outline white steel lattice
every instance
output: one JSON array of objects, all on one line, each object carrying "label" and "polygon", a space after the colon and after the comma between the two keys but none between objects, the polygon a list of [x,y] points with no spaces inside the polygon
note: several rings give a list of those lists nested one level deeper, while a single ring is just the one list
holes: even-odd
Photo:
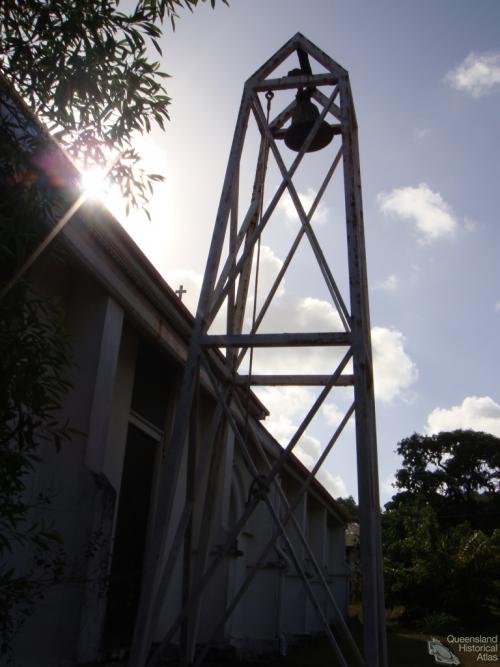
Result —
[{"label": "white steel lattice", "polygon": [[[158,664],[163,648],[180,630],[185,664],[201,664],[207,651],[195,654],[199,608],[204,589],[258,504],[263,502],[272,516],[276,529],[255,564],[261,564],[279,536],[284,540],[312,603],[321,617],[338,664],[347,665],[336,634],[330,627],[287,531],[292,524],[333,606],[336,601],[293,512],[353,414],[355,415],[363,591],[364,658],[359,652],[340,613],[338,631],[349,647],[351,664],[385,667],[386,658],[373,383],[357,128],[348,75],[346,71],[299,33],[280,49],[245,84],[212,239],[170,444],[164,462],[153,537],[146,557],[145,578],[129,665],[136,667]],[[300,245],[308,241],[340,326],[336,331],[262,332],[261,326]],[[250,386],[288,386],[319,386],[318,395],[278,459],[270,459],[263,444],[261,426],[250,416]],[[212,493],[221,448],[215,445],[226,437],[231,432],[254,481],[247,505],[214,558],[209,556],[210,522],[216,509]],[[281,489],[277,476],[333,388],[353,386],[353,400],[291,504]],[[346,303],[311,222],[323,196],[340,167],[343,174],[349,299]],[[261,237],[284,193],[289,195],[301,225],[274,280],[257,308],[257,287],[251,296],[251,278],[256,276]],[[296,98],[271,120],[270,101],[278,91],[308,90],[321,111],[303,144],[288,168],[278,145],[298,103]],[[253,372],[253,350],[331,348],[335,366],[329,373],[271,373]],[[329,167],[309,210],[305,211],[293,179],[324,120],[333,120]],[[181,545],[185,550],[183,596],[184,606],[157,649],[149,656],[153,623],[170,582],[175,559]],[[239,184],[242,153],[250,118],[258,130],[260,145],[250,199],[245,215],[240,215]],[[196,433],[198,394],[201,376],[210,387],[217,405],[206,441],[200,451]],[[191,518],[199,479],[208,471],[208,490],[195,562],[190,557],[193,537]],[[188,470],[188,484],[183,512],[173,515],[175,484],[186,447],[196,461]],[[249,574],[222,617],[214,625],[213,635],[226,621],[251,582],[256,569]],[[276,79],[270,76],[295,52],[302,67]],[[271,157],[282,181],[264,198],[268,166]],[[213,326],[224,314],[225,334],[213,333]],[[167,530],[176,533],[167,555],[165,543]],[[308,59],[322,70],[314,74]],[[246,373],[238,372],[246,364]]]}]

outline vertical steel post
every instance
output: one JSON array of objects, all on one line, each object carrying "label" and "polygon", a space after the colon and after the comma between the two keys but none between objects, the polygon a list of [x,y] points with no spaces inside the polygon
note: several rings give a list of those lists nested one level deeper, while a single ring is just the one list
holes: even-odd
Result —
[{"label": "vertical steel post", "polygon": [[355,406],[357,467],[360,522],[360,537],[363,601],[363,624],[365,656],[368,665],[375,667],[387,665],[380,518],[375,411],[366,261],[357,132],[357,126],[348,77],[344,76],[340,83],[340,103],[342,114],[343,157],[348,253]]}]

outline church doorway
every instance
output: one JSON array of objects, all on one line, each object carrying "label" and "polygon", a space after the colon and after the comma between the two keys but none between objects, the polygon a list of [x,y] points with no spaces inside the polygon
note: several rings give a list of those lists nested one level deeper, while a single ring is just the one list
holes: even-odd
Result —
[{"label": "church doorway", "polygon": [[130,423],[127,439],[115,533],[113,556],[111,565],[105,635],[105,646],[116,648],[130,645],[133,632],[140,594],[149,519],[151,499],[158,442],[151,436]]}]

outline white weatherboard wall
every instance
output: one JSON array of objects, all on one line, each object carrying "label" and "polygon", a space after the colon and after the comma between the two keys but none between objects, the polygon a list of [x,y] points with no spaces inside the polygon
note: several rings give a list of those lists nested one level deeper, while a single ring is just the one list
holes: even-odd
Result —
[{"label": "white weatherboard wall", "polygon": [[[15,660],[24,667],[74,665],[98,659],[109,642],[106,578],[113,570],[120,503],[124,493],[123,478],[128,436],[132,425],[156,444],[150,488],[143,490],[149,501],[149,514],[144,517],[146,545],[158,490],[158,472],[176,404],[186,340],[179,328],[183,321],[188,332],[191,320],[176,302],[165,284],[147,274],[147,261],[131,245],[126,274],[82,222],[67,230],[70,242],[62,262],[48,254],[33,274],[40,291],[58,298],[64,311],[73,352],[72,387],[65,401],[64,415],[78,432],[59,452],[47,446],[30,486],[31,492],[50,489],[53,499],[47,516],[64,538],[70,577],[47,594],[21,632],[15,647]],[[282,537],[269,553],[232,616],[213,634],[214,626],[256,562],[275,528],[267,506],[260,502],[202,599],[197,618],[198,640],[235,648],[243,655],[278,650],[294,639],[322,631],[317,612],[311,605]],[[347,589],[343,519],[338,515],[334,501],[315,483],[293,514],[310,541],[321,568],[325,569],[337,594],[340,608],[346,611]],[[252,480],[232,435],[223,442],[215,494],[215,519],[211,528],[207,558],[209,563],[248,501]],[[160,641],[180,610],[182,597],[182,547],[154,629],[154,638]],[[279,484],[291,502],[307,471],[293,459],[282,472]],[[167,543],[171,543],[183,507],[188,463],[185,457],[180,470]],[[213,398],[202,388],[199,428],[201,448],[215,406]],[[198,556],[196,541],[201,529],[206,496],[203,488],[194,510],[192,564]],[[289,523],[290,537],[306,572],[313,572],[302,543]],[[335,616],[313,573],[310,581],[332,622]],[[272,462],[281,450],[270,434],[266,434],[267,454]],[[152,291],[169,294],[165,311],[150,300]],[[160,423],[149,415],[152,403],[163,394]],[[283,516],[285,510],[275,489],[269,496]],[[145,283],[130,280],[129,271],[139,270]],[[113,241],[113,222],[107,219],[106,232]],[[120,244],[133,244],[118,230]],[[153,369],[149,383],[146,370]]]},{"label": "white weatherboard wall", "polygon": [[[164,431],[168,430],[175,404],[179,374],[178,365],[162,344],[147,335],[124,303],[119,303],[100,283],[72,262],[52,264],[48,258],[39,281],[40,289],[55,293],[62,301],[73,350],[72,387],[65,404],[65,414],[79,433],[57,453],[48,447],[33,479],[33,490],[50,488],[54,493],[49,516],[63,536],[69,562],[79,576],[51,590],[24,627],[15,646],[15,657],[22,666],[76,664],[98,659],[105,641],[106,599],[104,577],[109,574],[122,488],[123,466],[130,423],[158,436],[157,467],[168,439],[162,430],[133,409],[137,403],[138,367],[143,347],[167,369],[158,381],[165,383],[165,414]],[[282,537],[269,553],[235,612],[212,638],[213,627],[259,557],[275,528],[267,506],[260,503],[204,594],[198,614],[199,642],[211,639],[218,646],[233,646],[243,655],[276,651],[294,639],[321,631],[322,625],[308,598]],[[346,611],[347,587],[343,520],[336,515],[333,501],[325,494],[322,498],[310,490],[293,514],[309,539],[315,555],[331,581],[341,609]],[[225,440],[216,490],[216,518],[212,527],[208,557],[214,554],[248,500],[252,480],[244,464],[239,448],[232,436]],[[160,641],[180,610],[182,595],[182,552],[181,548],[153,636]],[[313,573],[302,543],[289,522],[291,540],[306,572],[311,573],[311,584],[333,622],[335,614]],[[299,466],[295,469],[286,468],[281,475],[281,487],[291,502],[299,487],[305,471]],[[176,523],[183,507],[187,462],[185,458],[180,471],[168,543],[172,541]],[[213,400],[203,392],[199,426],[201,444],[214,408]],[[205,494],[201,493],[194,514],[194,536],[199,534]],[[269,434],[268,457],[275,458],[280,448]],[[153,477],[151,492],[151,509],[158,489]],[[167,320],[162,323],[162,336],[169,336]],[[276,489],[269,496],[280,507]]]}]

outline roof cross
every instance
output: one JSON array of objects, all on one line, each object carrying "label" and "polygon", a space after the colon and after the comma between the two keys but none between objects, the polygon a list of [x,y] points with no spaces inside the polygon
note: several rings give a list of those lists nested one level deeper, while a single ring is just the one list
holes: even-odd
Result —
[{"label": "roof cross", "polygon": [[187,293],[187,291],[184,287],[182,283],[176,291],[175,289],[175,292],[178,296],[181,301],[182,301],[182,298],[183,294]]}]

